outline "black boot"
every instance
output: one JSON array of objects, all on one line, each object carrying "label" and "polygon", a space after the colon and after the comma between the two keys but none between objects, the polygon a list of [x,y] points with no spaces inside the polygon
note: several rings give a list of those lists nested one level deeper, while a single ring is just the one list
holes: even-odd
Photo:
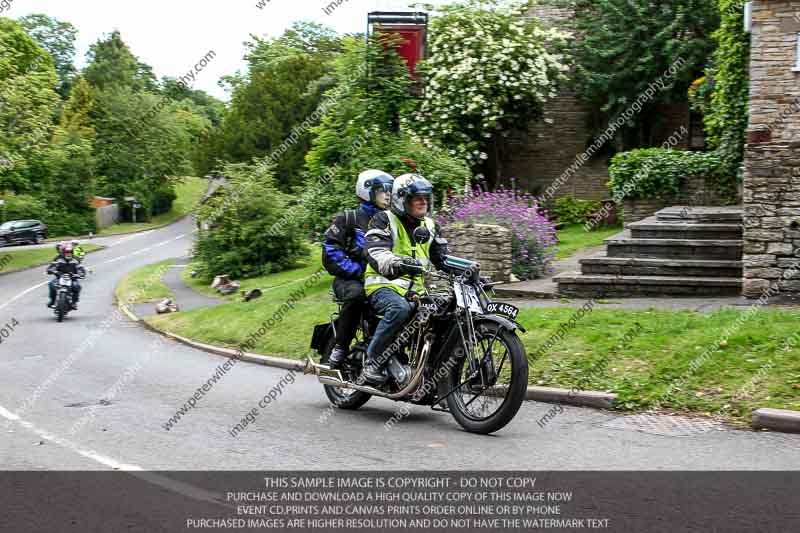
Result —
[{"label": "black boot", "polygon": [[52,309],[53,308],[55,307],[54,300],[53,302],[52,300],[47,303],[47,307]]},{"label": "black boot", "polygon": [[329,360],[329,365],[331,369],[336,369],[341,367],[345,360],[347,356],[348,351],[337,344],[334,347],[331,353]]},{"label": "black boot", "polygon": [[382,368],[377,363],[372,360],[368,360],[363,369],[361,374],[356,383],[372,386],[380,386],[388,379]]}]

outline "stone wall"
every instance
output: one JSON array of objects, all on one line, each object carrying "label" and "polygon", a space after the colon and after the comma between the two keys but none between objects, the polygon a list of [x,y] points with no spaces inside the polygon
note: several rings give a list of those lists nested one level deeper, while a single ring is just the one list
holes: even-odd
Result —
[{"label": "stone wall", "polygon": [[449,248],[452,255],[480,263],[482,276],[490,278],[494,281],[510,282],[512,263],[511,231],[501,226],[481,224],[465,224],[448,227],[445,234],[449,243]]},{"label": "stone wall", "polygon": [[800,107],[800,73],[793,70],[797,62],[797,36],[800,31],[800,0],[758,0],[754,2],[750,74],[750,107],[749,134],[750,142],[789,142],[800,141],[800,121],[798,114]]},{"label": "stone wall", "polygon": [[800,74],[795,68],[797,61],[797,35],[800,30],[800,0],[756,0],[753,4],[753,17],[750,71],[750,113],[745,161],[744,194],[744,276],[743,295],[753,298],[773,294],[779,289],[784,292],[800,294],[800,172],[800,107],[796,104],[800,95]]},{"label": "stone wall", "polygon": [[623,199],[623,214],[625,225],[642,220],[654,215],[658,211],[666,207],[675,206],[718,206],[725,205],[712,180],[699,176],[692,176],[683,180],[679,194],[671,195],[663,198]]},{"label": "stone wall", "polygon": [[750,144],[746,150],[747,163],[744,194],[744,279],[743,292],[746,297],[754,298],[761,297],[772,285],[784,292],[800,293],[800,142],[792,144]]}]

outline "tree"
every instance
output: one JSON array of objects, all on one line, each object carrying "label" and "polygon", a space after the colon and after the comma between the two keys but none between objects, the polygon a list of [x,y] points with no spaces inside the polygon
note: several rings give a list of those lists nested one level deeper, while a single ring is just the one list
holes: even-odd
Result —
[{"label": "tree", "polygon": [[331,69],[330,62],[339,44],[333,31],[317,24],[305,23],[295,25],[278,38],[268,39],[253,37],[253,41],[246,43],[249,51],[245,57],[250,66],[248,76],[235,78],[230,106],[217,133],[207,140],[206,161],[212,153],[224,161],[243,162],[267,156],[290,139],[290,146],[275,163],[274,173],[279,188],[285,192],[302,183],[304,158],[310,147],[311,135],[309,128],[297,129],[315,110],[327,85],[325,79]]},{"label": "tree", "polygon": [[464,160],[454,156],[434,142],[424,145],[415,133],[415,127],[407,121],[397,122],[397,116],[407,115],[415,100],[408,70],[392,45],[399,44],[393,38],[386,42],[374,40],[367,47],[362,39],[348,38],[344,40],[345,52],[336,59],[334,73],[335,85],[327,91],[318,111],[323,113],[320,123],[314,130],[313,146],[306,157],[308,180],[304,193],[296,197],[290,210],[303,220],[305,230],[320,232],[329,224],[332,215],[354,205],[355,200],[354,187],[355,177],[366,168],[379,168],[394,175],[416,171],[421,172],[433,183],[438,201],[442,201],[450,189],[459,188],[471,174]]},{"label": "tree", "polygon": [[425,93],[415,120],[423,137],[436,140],[474,164],[485,160],[498,135],[526,124],[541,115],[545,100],[555,96],[555,87],[567,68],[561,55],[552,49],[568,36],[555,30],[543,30],[537,21],[522,17],[531,3],[527,1],[506,3],[496,0],[468,0],[435,8],[440,14],[431,20],[431,57],[420,66],[426,81]]},{"label": "tree", "polygon": [[53,57],[55,68],[60,80],[59,92],[64,98],[68,95],[70,83],[76,72],[74,65],[75,45],[77,30],[71,23],[61,21],[43,14],[32,14],[19,19],[20,24],[33,39]]},{"label": "tree", "polygon": [[[627,149],[650,145],[656,117],[655,104],[667,102],[686,102],[687,88],[702,70],[715,46],[711,36],[719,24],[719,15],[713,3],[706,0],[670,0],[662,2],[647,0],[574,0],[570,3],[576,14],[574,25],[577,34],[575,56],[576,65],[575,78],[577,88],[587,102],[594,105],[598,112],[593,125],[598,132],[604,130],[638,99],[641,111],[624,126],[620,148]],[[657,94],[642,104],[640,98],[655,83]]]},{"label": "tree", "polygon": [[37,154],[49,143],[53,126],[52,119],[60,98],[54,89],[58,83],[52,57],[31,38],[18,23],[6,18],[0,18],[0,133],[0,161],[0,190],[9,189],[16,192],[28,192],[37,186],[28,173],[28,166],[37,159]]},{"label": "tree", "polygon": [[140,62],[122,39],[121,34],[115,30],[111,35],[99,40],[90,46],[87,56],[88,64],[83,73],[84,78],[94,87],[101,90],[116,86],[121,86],[129,88],[134,92],[153,91],[157,88],[157,83],[150,67]]}]

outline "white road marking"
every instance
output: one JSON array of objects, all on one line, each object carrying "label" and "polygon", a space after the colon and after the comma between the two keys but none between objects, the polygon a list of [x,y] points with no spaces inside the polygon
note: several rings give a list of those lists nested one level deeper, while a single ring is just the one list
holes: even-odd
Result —
[{"label": "white road marking", "polygon": [[6,307],[18,299],[27,294],[49,283],[49,279],[28,289],[19,294],[4,304],[0,306],[0,310]]},{"label": "white road marking", "polygon": [[0,415],[10,421],[15,422],[37,435],[41,438],[59,445],[72,451],[84,457],[116,470],[139,471],[144,470],[138,466],[126,464],[91,450],[84,449],[72,442],[52,434],[37,427],[33,424],[20,418],[20,417],[0,406]]},{"label": "white road marking", "polygon": [[232,509],[232,505],[225,502],[221,493],[209,491],[162,475],[154,472],[149,472],[138,466],[121,462],[92,450],[85,449],[69,440],[55,435],[37,427],[33,424],[22,419],[17,415],[0,406],[0,416],[18,424],[45,440],[52,442],[82,456],[112,469],[129,472],[134,476],[145,481],[183,495],[195,500],[213,504]]}]

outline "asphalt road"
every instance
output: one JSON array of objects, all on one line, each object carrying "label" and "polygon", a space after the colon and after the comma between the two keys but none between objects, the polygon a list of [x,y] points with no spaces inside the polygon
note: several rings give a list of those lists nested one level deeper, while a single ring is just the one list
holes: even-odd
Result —
[{"label": "asphalt road", "polygon": [[528,402],[510,426],[490,437],[465,433],[449,415],[412,406],[411,415],[387,432],[383,425],[400,405],[375,398],[357,412],[331,411],[321,386],[309,377],[299,376],[235,438],[229,432],[282,378],[286,384],[286,371],[239,362],[181,419],[168,432],[163,425],[214,374],[225,359],[175,343],[143,329],[117,313],[112,303],[113,289],[125,273],[152,262],[185,255],[191,244],[193,222],[188,218],[171,226],[135,236],[117,237],[109,249],[87,256],[94,273],[85,282],[80,309],[60,325],[46,306],[46,278],[41,268],[0,277],[0,324],[19,322],[0,348],[0,469],[80,469],[208,470],[356,469],[373,470],[430,469],[635,470],[796,470],[800,465],[800,436],[747,431],[674,417],[635,418],[591,409],[568,408],[543,428],[536,423],[553,406]]}]

